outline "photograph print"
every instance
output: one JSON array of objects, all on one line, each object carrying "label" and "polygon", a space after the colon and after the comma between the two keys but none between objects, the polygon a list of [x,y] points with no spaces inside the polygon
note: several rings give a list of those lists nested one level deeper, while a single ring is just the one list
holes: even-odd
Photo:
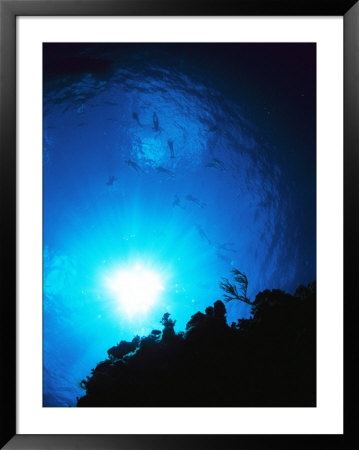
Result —
[{"label": "photograph print", "polygon": [[43,43],[43,407],[316,407],[316,44],[307,43]]}]

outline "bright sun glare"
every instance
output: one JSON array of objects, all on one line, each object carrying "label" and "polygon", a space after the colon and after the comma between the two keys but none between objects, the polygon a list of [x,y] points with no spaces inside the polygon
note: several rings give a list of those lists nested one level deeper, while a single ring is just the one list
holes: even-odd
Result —
[{"label": "bright sun glare", "polygon": [[156,273],[137,264],[132,268],[115,271],[113,275],[107,279],[108,286],[115,295],[120,304],[121,308],[131,315],[137,313],[146,313],[149,309],[155,303],[159,296],[160,291],[164,291],[160,278]]}]

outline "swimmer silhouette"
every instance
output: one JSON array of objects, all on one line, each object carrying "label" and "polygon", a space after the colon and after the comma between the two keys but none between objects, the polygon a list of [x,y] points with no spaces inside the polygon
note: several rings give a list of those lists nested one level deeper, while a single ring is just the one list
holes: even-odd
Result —
[{"label": "swimmer silhouette", "polygon": [[237,251],[233,248],[234,244],[233,242],[226,242],[222,244],[219,243],[214,245],[218,250],[222,250],[228,252],[237,253]]},{"label": "swimmer silhouette", "polygon": [[106,183],[106,185],[111,186],[112,186],[115,181],[116,181],[116,177],[115,176],[111,176]]},{"label": "swimmer silhouette", "polygon": [[200,226],[196,224],[195,226],[200,236],[203,240],[208,241],[206,242],[210,245],[212,245],[211,242],[204,231]]},{"label": "swimmer silhouette", "polygon": [[214,158],[211,160],[213,161],[206,164],[205,163],[205,167],[211,168],[215,168],[224,171],[222,170],[226,170],[224,165],[223,161],[220,160],[216,158]]},{"label": "swimmer silhouette", "polygon": [[213,158],[213,160],[217,166],[224,170],[225,170],[225,166],[222,160],[215,158]]},{"label": "swimmer silhouette", "polygon": [[129,159],[130,160],[126,160],[125,162],[128,166],[133,168],[136,172],[140,172],[139,171],[144,173],[144,172],[139,165],[135,162]]},{"label": "swimmer silhouette", "polygon": [[170,149],[171,157],[172,158],[174,158],[173,140],[171,139],[168,140],[168,145]]},{"label": "swimmer silhouette", "polygon": [[194,203],[198,205],[198,206],[202,208],[206,206],[206,203],[203,202],[198,199],[190,194],[188,194],[185,198],[189,201]]},{"label": "swimmer silhouette", "polygon": [[159,166],[156,168],[157,172],[162,173],[164,173],[168,175],[173,178],[175,177],[175,173],[161,166]]},{"label": "swimmer silhouette", "polygon": [[182,209],[186,209],[181,205],[178,195],[175,195],[174,202],[173,200],[172,206],[174,207],[176,206]]},{"label": "swimmer silhouette", "polygon": [[155,131],[159,131],[160,130],[159,126],[159,122],[156,112],[154,112],[153,115],[153,128]]},{"label": "swimmer silhouette", "polygon": [[137,122],[138,125],[142,127],[142,124],[140,123],[138,113],[134,112],[132,115],[133,119]]}]

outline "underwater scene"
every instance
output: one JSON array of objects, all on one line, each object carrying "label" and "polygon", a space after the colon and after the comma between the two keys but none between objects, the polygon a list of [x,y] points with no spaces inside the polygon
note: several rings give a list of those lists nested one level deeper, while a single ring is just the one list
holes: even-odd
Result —
[{"label": "underwater scene", "polygon": [[43,44],[43,407],[152,406],[316,406],[316,44],[307,43],[234,43],[144,44],[50,43]]}]

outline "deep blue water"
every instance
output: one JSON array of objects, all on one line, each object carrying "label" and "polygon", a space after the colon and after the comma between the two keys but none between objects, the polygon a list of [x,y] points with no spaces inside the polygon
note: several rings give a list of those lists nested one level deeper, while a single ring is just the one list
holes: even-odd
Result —
[{"label": "deep blue water", "polygon": [[[232,267],[243,271],[249,279],[248,297],[253,300],[260,290],[278,288],[293,293],[298,284],[306,284],[316,279],[315,238],[316,193],[315,100],[315,46],[310,44],[194,45],[79,45],[45,44],[44,54],[43,200],[44,204],[44,341],[44,406],[75,406],[77,396],[84,395],[78,384],[100,360],[105,359],[107,349],[122,340],[145,335],[155,328],[161,328],[160,319],[166,311],[177,321],[175,330],[183,330],[191,315],[224,297],[219,285],[222,277],[230,277]],[[119,269],[131,269],[137,264],[157,273],[163,288],[156,303],[147,311],[128,314],[108,285],[108,280]],[[226,303],[229,323],[250,313],[248,305],[237,302]]]}]

